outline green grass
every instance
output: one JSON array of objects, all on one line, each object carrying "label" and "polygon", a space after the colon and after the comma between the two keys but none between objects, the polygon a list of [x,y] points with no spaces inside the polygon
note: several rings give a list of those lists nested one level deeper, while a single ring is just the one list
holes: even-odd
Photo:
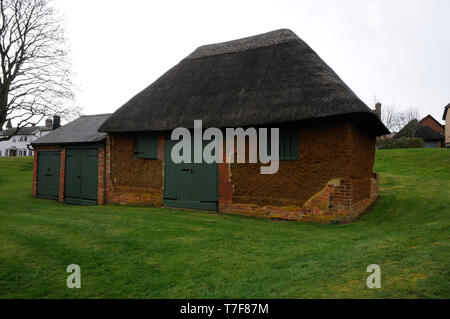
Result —
[{"label": "green grass", "polygon": [[[344,225],[325,225],[290,222],[276,222],[268,220],[202,212],[143,207],[119,206],[80,207],[60,204],[54,201],[32,198],[31,193],[32,160],[20,158],[0,158],[0,298],[254,298],[450,298],[450,258],[450,149],[406,149],[402,150],[383,150],[377,152],[375,170],[381,173],[381,188],[380,197],[369,212],[356,222]],[[66,287],[66,266],[73,263],[80,265],[82,289],[70,289]],[[368,289],[366,285],[366,266],[374,263],[381,266],[381,289]]]}]

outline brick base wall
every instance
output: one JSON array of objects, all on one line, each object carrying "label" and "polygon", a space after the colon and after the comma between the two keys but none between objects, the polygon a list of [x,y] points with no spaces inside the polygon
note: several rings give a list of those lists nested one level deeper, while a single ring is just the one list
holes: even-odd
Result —
[{"label": "brick base wall", "polygon": [[224,158],[222,163],[218,163],[218,187],[219,199],[218,197],[219,203],[219,211],[224,211],[231,207],[232,203],[232,186],[230,170],[230,163],[225,163],[225,159],[226,155],[222,152]]},{"label": "brick base wall", "polygon": [[98,204],[100,205],[105,204],[106,200],[106,185],[105,168],[105,149],[103,148],[99,148],[98,151]]},{"label": "brick base wall", "polygon": [[299,221],[324,223],[335,222],[349,222],[354,220],[370,206],[378,196],[378,185],[379,181],[378,174],[374,173],[373,177],[370,181],[370,197],[356,202],[353,201],[352,194],[353,182],[348,180],[339,178],[330,180],[324,187],[324,188],[315,194],[302,206],[261,206],[254,204],[236,204],[228,203],[224,205],[219,205],[219,212],[276,219]]},{"label": "brick base wall", "polygon": [[145,187],[119,186],[111,186],[107,198],[107,203],[120,204],[142,205],[151,206],[162,206],[163,204],[162,197],[163,199],[163,194],[161,190],[156,189],[152,189]]}]

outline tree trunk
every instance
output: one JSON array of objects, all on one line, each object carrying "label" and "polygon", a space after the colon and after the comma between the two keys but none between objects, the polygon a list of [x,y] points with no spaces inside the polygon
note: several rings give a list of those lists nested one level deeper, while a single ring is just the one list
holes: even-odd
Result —
[{"label": "tree trunk", "polygon": [[0,130],[2,130],[4,124],[6,123],[7,119],[7,110],[8,98],[8,94],[4,87],[4,85],[0,85]]}]

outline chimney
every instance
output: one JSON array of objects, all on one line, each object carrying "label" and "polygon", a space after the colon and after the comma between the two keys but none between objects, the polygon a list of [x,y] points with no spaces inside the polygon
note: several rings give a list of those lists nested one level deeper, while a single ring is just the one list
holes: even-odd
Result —
[{"label": "chimney", "polygon": [[380,120],[381,118],[381,103],[379,102],[378,101],[375,105],[375,112],[379,118]]},{"label": "chimney", "polygon": [[48,118],[47,118],[45,122],[45,127],[50,128],[52,128],[52,119]]},{"label": "chimney", "polygon": [[11,121],[12,120],[8,119],[6,127],[6,129],[11,129],[12,127]]},{"label": "chimney", "polygon": [[60,123],[60,116],[56,115],[54,115],[53,118],[53,130],[54,130],[60,127],[61,126]]}]

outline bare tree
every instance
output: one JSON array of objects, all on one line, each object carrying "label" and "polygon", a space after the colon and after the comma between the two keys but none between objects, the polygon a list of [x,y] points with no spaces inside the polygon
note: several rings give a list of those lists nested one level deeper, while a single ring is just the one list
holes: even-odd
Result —
[{"label": "bare tree", "polygon": [[410,108],[404,111],[398,112],[397,117],[396,126],[397,124],[397,131],[398,131],[404,127],[413,120],[419,120],[420,116],[420,112],[415,108]]},{"label": "bare tree", "polygon": [[78,112],[77,108],[67,107],[73,99],[70,66],[67,56],[67,48],[61,23],[54,10],[49,0],[0,0],[0,102],[0,130],[7,121],[14,121],[17,126],[16,133],[19,128],[28,124],[35,124],[50,115],[57,114],[64,117]]},{"label": "bare tree", "polygon": [[385,125],[391,132],[396,130],[397,122],[397,116],[398,112],[397,107],[393,105],[389,105],[382,110],[381,115],[381,119],[382,121]]},{"label": "bare tree", "polygon": [[388,129],[392,132],[398,132],[410,122],[413,120],[418,120],[420,117],[420,112],[415,108],[410,108],[403,111],[399,110],[396,106],[391,104],[384,108],[382,112],[382,121]]}]

